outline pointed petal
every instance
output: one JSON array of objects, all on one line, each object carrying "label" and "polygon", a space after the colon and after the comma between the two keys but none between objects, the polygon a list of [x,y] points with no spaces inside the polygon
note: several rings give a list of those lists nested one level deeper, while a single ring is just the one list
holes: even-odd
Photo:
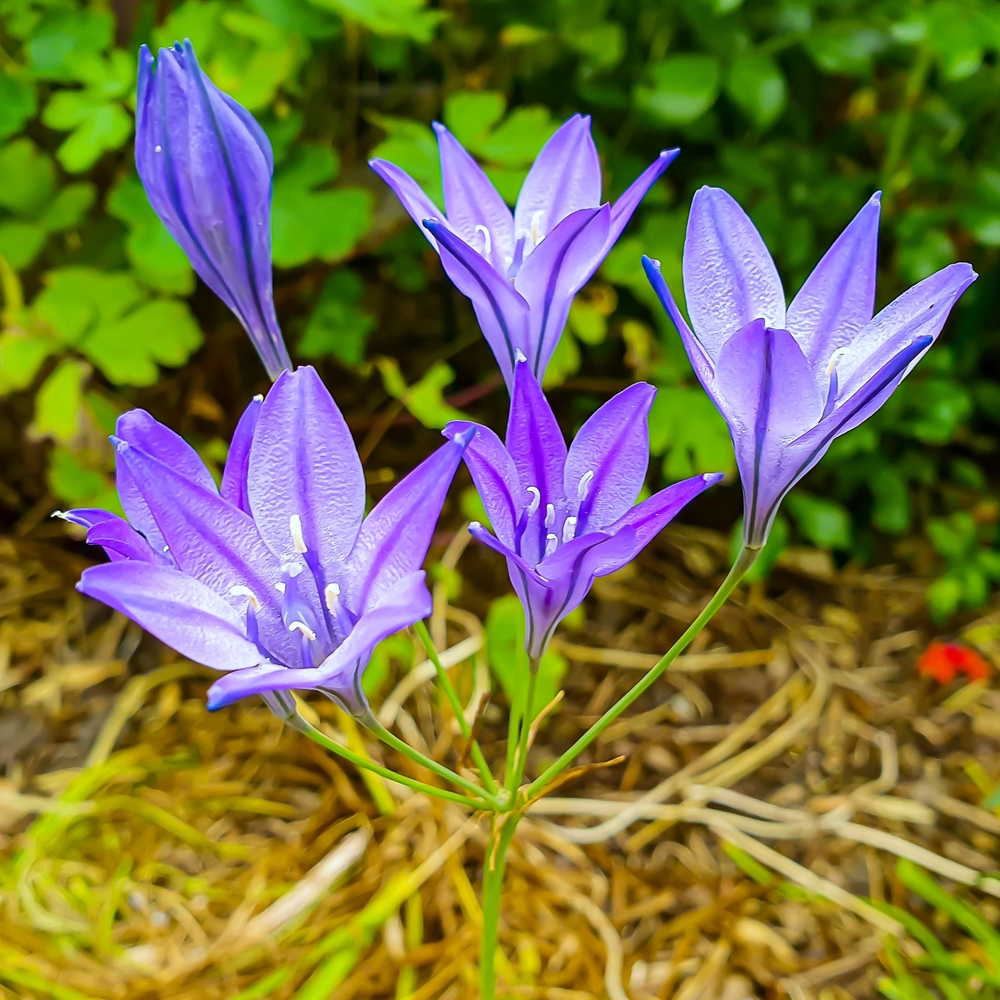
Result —
[{"label": "pointed petal", "polygon": [[611,223],[607,251],[616,242],[643,198],[648,191],[680,153],[679,147],[674,149],[661,151],[658,157],[626,190],[613,205],[611,211]]},{"label": "pointed petal", "polygon": [[521,571],[524,575],[537,584],[544,587],[548,587],[548,582],[511,547],[506,545],[489,532],[483,525],[477,522],[471,522],[468,529],[471,536],[482,544],[508,559],[509,569],[512,574],[516,569]]},{"label": "pointed petal", "polygon": [[220,491],[222,497],[245,512],[250,513],[248,486],[249,461],[251,446],[263,400],[263,396],[255,396],[241,417],[234,432],[223,473]]},{"label": "pointed petal", "polygon": [[473,432],[471,428],[442,446],[397,484],[375,507],[364,521],[344,570],[348,593],[348,606],[357,614],[365,614],[380,603],[384,597],[402,578],[419,570],[426,556],[447,492]]},{"label": "pointed petal", "polygon": [[493,266],[462,240],[439,222],[428,219],[423,224],[438,241],[442,264],[448,276],[458,289],[471,300],[481,328],[494,354],[506,381],[510,386],[516,350],[526,353],[529,349],[529,304]]},{"label": "pointed petal", "polygon": [[602,528],[614,522],[633,506],[644,481],[649,459],[649,438],[647,417],[657,390],[645,383],[637,383],[620,392],[596,411],[584,424],[569,447],[564,471],[564,493],[572,506],[578,497],[580,502],[577,529],[579,533]]},{"label": "pointed petal", "polygon": [[149,413],[141,409],[134,409],[124,413],[117,419],[116,436],[172,467],[175,471],[189,479],[194,483],[214,492],[218,491],[215,480],[196,451],[179,435],[169,428],[155,420]]},{"label": "pointed petal", "polygon": [[548,504],[556,504],[563,499],[564,469],[567,451],[564,439],[553,412],[527,362],[519,362],[516,367],[506,437],[506,447],[513,460],[520,483],[525,490],[533,486],[540,491],[540,503],[543,512]]},{"label": "pointed petal", "polygon": [[610,208],[606,205],[601,208],[579,210],[560,221],[523,262],[514,280],[514,286],[530,306],[529,322],[530,326],[528,359],[537,378],[541,379],[563,331],[573,297],[593,274],[605,257],[610,221]]},{"label": "pointed petal", "polygon": [[124,520],[112,514],[110,518],[91,527],[87,535],[87,544],[102,546],[112,561],[131,560],[160,564],[169,562],[162,553],[154,552],[147,540],[137,532]]},{"label": "pointed petal", "polygon": [[813,364],[824,366],[834,351],[851,342],[873,316],[877,267],[877,246],[880,209],[880,193],[876,193],[855,217],[829,249],[798,292],[788,309],[787,326]]},{"label": "pointed petal", "polygon": [[369,161],[369,166],[393,191],[424,236],[438,250],[438,245],[432,233],[423,226],[423,220],[428,219],[444,220],[445,215],[423,191],[414,179],[405,171],[387,160],[377,158]]},{"label": "pointed petal", "polygon": [[318,565],[325,578],[319,582],[320,589],[337,578],[337,568],[343,564],[354,545],[364,515],[365,493],[364,475],[355,445],[343,416],[313,367],[305,366],[281,375],[263,402],[250,450],[248,497],[254,520],[265,542],[279,560],[294,558],[297,551],[291,528],[292,518],[297,516],[310,565]]},{"label": "pointed petal", "polygon": [[203,584],[172,568],[128,561],[106,564],[85,569],[76,589],[119,611],[175,650],[197,662],[219,670],[238,670],[260,662],[261,652],[246,638],[242,620],[224,600]]},{"label": "pointed petal", "polygon": [[724,478],[722,473],[696,476],[669,486],[633,507],[608,530],[618,531],[628,527],[635,531],[635,554],[643,548],[695,497]]},{"label": "pointed petal", "polygon": [[642,266],[653,289],[679,334],[697,377],[710,396],[715,402],[715,383],[714,362],[688,325],[673,297],[662,275],[660,262],[643,254]]},{"label": "pointed petal", "polygon": [[574,212],[586,208],[597,208],[601,203],[601,177],[600,160],[590,132],[590,116],[574,115],[557,130],[543,147],[526,177],[518,196],[514,217],[514,240],[526,237],[529,246],[540,241],[562,220]]},{"label": "pointed petal", "polygon": [[703,187],[695,194],[688,223],[683,262],[685,296],[693,327],[711,358],[717,358],[726,339],[760,317],[769,328],[780,329],[785,327],[785,304],[782,286],[772,259],[751,220],[729,194],[719,188]]},{"label": "pointed petal", "polygon": [[493,530],[506,546],[514,546],[514,530],[520,511],[530,499],[520,486],[514,462],[499,438],[490,428],[467,421],[451,421],[442,432],[449,441],[475,427],[475,434],[465,452],[464,459],[488,516]]},{"label": "pointed petal", "polygon": [[400,579],[392,590],[386,593],[384,602],[361,617],[343,644],[321,666],[312,669],[263,666],[230,673],[218,680],[209,691],[208,708],[215,710],[246,696],[272,691],[322,689],[337,697],[352,709],[364,708],[363,693],[360,687],[360,676],[378,642],[417,621],[430,615],[433,603],[424,581],[424,573],[418,572]]},{"label": "pointed petal", "polygon": [[510,210],[480,166],[461,145],[443,124],[435,122],[433,127],[438,139],[448,227],[465,242],[476,249],[501,273],[505,273],[512,260],[514,251],[513,220]]}]

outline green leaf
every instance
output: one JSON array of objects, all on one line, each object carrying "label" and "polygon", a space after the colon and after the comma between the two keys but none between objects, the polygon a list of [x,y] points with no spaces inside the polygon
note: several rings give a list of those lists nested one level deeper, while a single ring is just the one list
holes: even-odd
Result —
[{"label": "green leaf", "polygon": [[459,506],[464,517],[471,522],[478,522],[488,528],[491,527],[488,515],[483,504],[482,500],[474,486],[469,486],[461,491],[459,498]]},{"label": "green leaf", "polygon": [[54,198],[45,209],[40,219],[43,226],[50,232],[59,232],[74,228],[79,225],[96,199],[96,187],[87,181],[68,185],[59,190]]},{"label": "green leaf", "polygon": [[170,47],[177,41],[189,39],[201,60],[208,58],[214,51],[217,42],[221,35],[220,18],[225,6],[224,0],[187,0],[172,9],[163,24],[153,30],[153,51],[163,47]]},{"label": "green leaf", "polygon": [[75,78],[86,85],[87,93],[95,99],[103,99],[107,100],[125,97],[132,87],[135,80],[136,64],[133,56],[121,49],[114,49],[108,57],[103,57],[94,53],[77,53],[68,58],[67,62],[71,66]]},{"label": "green leaf", "polygon": [[852,540],[852,526],[849,513],[841,504],[835,501],[814,496],[796,488],[786,499],[785,504],[794,519],[799,530],[806,539],[820,548],[826,549],[845,550],[850,548]]},{"label": "green leaf", "polygon": [[467,420],[468,416],[444,401],[443,389],[455,379],[455,372],[444,362],[436,362],[419,381],[407,387],[396,361],[391,358],[379,358],[376,363],[382,376],[386,392],[403,402],[409,412],[426,427],[441,429],[451,420]]},{"label": "green leaf", "polygon": [[505,95],[501,92],[489,91],[459,91],[448,96],[444,103],[444,121],[448,128],[466,148],[473,149],[487,136],[493,127],[504,115],[507,104]]},{"label": "green leaf", "polygon": [[22,216],[33,218],[42,210],[52,197],[56,184],[56,168],[50,157],[39,150],[29,138],[19,138],[0,148],[0,175],[3,179],[0,189],[0,206]]},{"label": "green leaf", "polygon": [[45,287],[31,305],[37,321],[49,327],[57,337],[67,344],[75,345],[99,325],[115,321],[143,300],[144,293],[131,275],[109,273],[86,267],[69,267],[48,272],[44,277]]},{"label": "green leaf", "polygon": [[[508,594],[491,602],[485,623],[487,654],[491,669],[500,682],[506,696],[511,703],[527,683],[528,671],[528,658],[524,649],[525,633],[524,613],[518,597]],[[540,661],[532,714],[532,718],[549,704],[558,692],[567,669],[567,661],[553,650],[548,650]]]},{"label": "green leaf", "polygon": [[522,167],[530,165],[548,140],[558,127],[558,123],[553,120],[548,109],[542,106],[528,106],[515,109],[502,123],[477,144],[474,151],[486,159],[505,167]]},{"label": "green leaf", "polygon": [[914,401],[919,414],[910,424],[910,431],[919,440],[927,444],[940,445],[952,441],[962,424],[972,414],[973,404],[971,393],[966,387],[951,379],[927,379],[920,384],[919,392]]},{"label": "green leaf", "polygon": [[726,85],[727,95],[761,128],[767,128],[777,120],[786,106],[787,98],[787,87],[782,71],[774,59],[765,53],[749,51],[738,55],[730,67]]},{"label": "green leaf", "polygon": [[79,457],[67,448],[59,446],[53,449],[50,456],[47,477],[49,489],[55,497],[69,506],[78,507],[98,507],[123,516],[116,489],[110,479],[103,472],[86,466]]},{"label": "green leaf", "polygon": [[727,425],[703,390],[699,388],[668,387],[659,388],[649,415],[650,450],[653,455],[664,455],[663,467],[665,476],[672,481],[678,481],[696,474],[720,471],[730,473],[736,467]]},{"label": "green leaf", "polygon": [[606,339],[608,323],[606,315],[592,302],[577,296],[572,302],[568,318],[568,326],[579,340],[589,345],[596,345],[601,343]]},{"label": "green leaf", "polygon": [[606,71],[612,69],[620,63],[626,52],[627,42],[624,27],[610,20],[584,28],[571,28],[563,27],[560,31],[560,38],[573,50],[586,58],[587,68],[593,71]]},{"label": "green leaf", "polygon": [[901,534],[907,531],[911,525],[912,517],[909,488],[905,479],[897,468],[880,460],[869,481],[875,502],[872,511],[872,524],[880,530],[892,534]]},{"label": "green leaf", "polygon": [[142,386],[155,384],[159,373],[156,363],[176,367],[184,364],[192,353],[200,347],[204,337],[185,304],[177,300],[159,299],[145,303],[119,320],[99,326],[82,344],[83,351],[114,384]]},{"label": "green leaf", "polygon": [[718,96],[721,72],[718,58],[705,54],[679,54],[667,57],[652,64],[647,73],[647,81],[636,86],[634,93],[634,102],[637,109],[653,121],[666,124],[688,124],[700,118],[715,102]]},{"label": "green leaf", "polygon": [[978,526],[971,514],[965,511],[957,511],[948,518],[929,518],[925,529],[928,537],[940,555],[952,563],[959,563],[968,558],[978,544]]},{"label": "green leaf", "polygon": [[948,573],[936,580],[928,586],[925,592],[925,602],[934,621],[940,623],[946,621],[955,613],[962,601],[963,589],[961,582],[956,575]]},{"label": "green leaf", "polygon": [[125,244],[125,254],[141,281],[152,288],[180,295],[189,295],[195,288],[194,273],[184,253],[160,221],[150,205],[138,177],[134,174],[128,174],[108,193],[107,212],[123,222],[130,229]]},{"label": "green leaf", "polygon": [[367,337],[377,320],[361,306],[365,284],[354,271],[343,269],[332,274],[327,280],[298,347],[298,354],[305,358],[335,357],[347,365],[356,366],[364,360]]},{"label": "green leaf", "polygon": [[72,65],[73,57],[104,52],[111,45],[114,34],[114,18],[110,10],[92,8],[88,9],[54,9],[45,14],[34,31],[26,47],[26,51],[32,72],[37,78],[60,81],[71,81],[77,79]]},{"label": "green leaf", "polygon": [[819,24],[807,37],[806,46],[811,56],[820,68],[829,73],[851,75],[865,74],[871,70],[873,59],[886,45],[886,36],[876,28],[860,21],[834,21]]},{"label": "green leaf", "polygon": [[40,224],[30,222],[8,221],[0,224],[0,253],[15,270],[22,270],[30,266],[45,244],[48,235],[45,228]]},{"label": "green leaf", "polygon": [[81,410],[83,399],[83,384],[90,372],[90,366],[75,359],[65,359],[54,370],[39,389],[35,403],[35,418],[28,432],[35,438],[51,437],[60,442],[67,443],[77,436],[81,429]]},{"label": "green leaf", "polygon": [[42,114],[43,123],[54,129],[72,132],[57,150],[56,155],[63,167],[71,174],[87,171],[105,152],[117,149],[127,141],[132,132],[132,119],[119,104],[93,95],[87,91],[63,90],[55,93]]},{"label": "green leaf", "polygon": [[565,380],[579,371],[581,363],[580,351],[576,341],[569,329],[564,329],[553,353],[543,377],[543,389],[549,389],[561,385]]},{"label": "green leaf", "polygon": [[33,117],[37,110],[37,99],[34,87],[30,80],[20,75],[13,75],[4,69],[0,74],[0,139],[4,139],[21,131],[27,121]]},{"label": "green leaf", "polygon": [[444,11],[426,10],[426,0],[309,0],[317,7],[335,11],[347,20],[354,20],[379,35],[408,37],[418,42],[427,43],[433,39],[437,27],[448,15]]},{"label": "green leaf", "polygon": [[56,344],[50,340],[29,335],[17,327],[13,327],[0,332],[0,395],[28,387],[34,380],[44,361],[56,349]]},{"label": "green leaf", "polygon": [[298,148],[275,179],[272,214],[273,258],[278,267],[294,267],[316,257],[331,263],[346,257],[370,227],[374,208],[374,196],[365,188],[351,187],[314,191],[314,187],[332,178],[338,169],[333,151],[325,147],[303,146]]},{"label": "green leaf", "polygon": [[387,133],[388,138],[377,144],[371,152],[371,158],[382,158],[400,167],[410,174],[437,205],[442,205],[444,200],[442,190],[438,146],[432,130],[421,122],[395,116],[385,115],[369,110],[365,116],[370,122]]},{"label": "green leaf", "polygon": [[483,169],[489,179],[506,203],[512,207],[516,204],[518,195],[528,172],[528,167],[508,168],[487,164]]},{"label": "green leaf", "polygon": [[388,679],[392,659],[401,663],[408,669],[412,666],[413,656],[413,646],[411,640],[404,634],[396,634],[380,642],[373,651],[362,677],[362,687],[369,699],[375,698]]}]

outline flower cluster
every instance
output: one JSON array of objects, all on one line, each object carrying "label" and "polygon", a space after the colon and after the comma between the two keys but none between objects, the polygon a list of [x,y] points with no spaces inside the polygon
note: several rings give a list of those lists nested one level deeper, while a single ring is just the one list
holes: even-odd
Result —
[{"label": "flower cluster", "polygon": [[[209,81],[188,42],[153,56],[141,50],[137,102],[136,163],[151,204],[201,276],[243,323],[275,383],[268,396],[252,400],[236,430],[220,488],[189,444],[140,409],[122,416],[116,435],[118,489],[127,520],[97,509],[63,514],[86,528],[88,541],[106,549],[110,562],[86,570],[78,588],[116,608],[189,657],[225,672],[209,693],[212,708],[256,692],[276,707],[289,689],[321,689],[360,715],[367,707],[359,679],[377,641],[431,613],[422,566],[450,481],[464,456],[493,528],[472,524],[474,538],[503,555],[526,614],[526,649],[536,665],[560,621],[582,602],[595,579],[625,566],[685,505],[722,476],[697,476],[636,503],[648,468],[647,416],[656,390],[640,382],[615,395],[584,423],[569,448],[539,384],[565,325],[572,299],[604,260],[643,197],[678,153],[663,151],[614,204],[603,203],[600,161],[586,116],[572,116],[541,149],[511,212],[482,170],[444,126],[436,123],[446,210],[442,212],[401,168],[382,159],[371,162],[434,247],[449,278],[470,300],[511,393],[506,438],[469,421],[452,422],[443,432],[449,441],[398,484],[366,517],[364,475],[346,422],[313,368],[292,371],[273,306],[269,225],[273,160],[268,140],[250,114]],[[954,264],[922,281],[874,316],[879,196],[862,208],[788,305],[773,261],[744,210],[723,190],[704,187],[693,197],[682,271],[690,327],[652,259],[643,258],[647,275],[681,336],[694,370],[729,425],[745,496],[745,547],[734,578],[764,544],[783,496],[818,462],[835,438],[855,427],[881,407],[936,339],[952,307],[976,276],[968,264]]]}]

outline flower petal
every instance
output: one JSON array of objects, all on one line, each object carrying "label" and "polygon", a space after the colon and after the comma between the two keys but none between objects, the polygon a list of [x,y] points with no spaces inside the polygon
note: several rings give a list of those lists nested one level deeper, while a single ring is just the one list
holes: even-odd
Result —
[{"label": "flower petal", "polygon": [[548,581],[544,578],[519,554],[512,547],[505,544],[488,531],[485,526],[477,522],[471,522],[468,529],[470,535],[482,544],[508,559],[510,572],[513,574],[515,568],[540,586],[549,587]]},{"label": "flower petal", "polygon": [[423,224],[424,219],[435,219],[444,220],[445,215],[424,192],[417,182],[403,169],[384,159],[376,158],[369,161],[370,168],[390,187],[427,240],[438,250],[438,245],[433,235]]},{"label": "flower petal", "polygon": [[215,480],[199,455],[182,437],[169,428],[155,420],[149,413],[141,409],[134,409],[124,413],[117,419],[116,436],[130,445],[141,449],[198,485],[211,491],[218,492]]},{"label": "flower petal", "polygon": [[263,400],[263,396],[255,396],[242,415],[233,434],[221,482],[220,495],[246,513],[251,513],[248,495],[248,479],[250,451]]},{"label": "flower petal", "polygon": [[661,151],[657,159],[639,175],[611,207],[611,222],[607,250],[615,243],[630,220],[632,215],[647,192],[680,153],[679,148]]},{"label": "flower petal", "polygon": [[719,188],[703,187],[694,196],[688,223],[683,262],[685,296],[693,328],[711,358],[717,359],[725,340],[757,319],[763,319],[768,327],[778,330],[785,327],[785,307],[784,294],[774,263],[753,223],[730,195]]},{"label": "flower petal", "polygon": [[529,247],[540,242],[558,223],[576,211],[586,208],[597,208],[601,203],[601,177],[600,160],[590,132],[591,118],[577,114],[568,119],[551,137],[539,153],[527,175],[519,193],[514,215],[514,241],[525,238]]},{"label": "flower petal", "polygon": [[860,211],[833,244],[807,279],[788,308],[787,326],[813,365],[824,366],[834,351],[850,343],[872,318],[875,298],[878,230],[880,210],[880,193],[876,193]]},{"label": "flower petal", "polygon": [[541,510],[564,499],[563,480],[567,451],[564,439],[554,414],[527,362],[522,361],[516,365],[506,436],[506,447],[513,460],[523,490],[534,488],[539,489]]},{"label": "flower petal", "polygon": [[500,439],[490,428],[467,421],[451,421],[442,432],[450,441],[474,427],[475,433],[464,454],[464,459],[494,531],[506,546],[514,546],[514,530],[520,511],[530,499],[521,487],[513,461]]},{"label": "flower petal", "polygon": [[643,548],[695,497],[724,478],[722,472],[696,476],[669,486],[633,507],[606,531],[619,531],[626,528],[633,528],[635,535],[635,555]]},{"label": "flower petal", "polygon": [[506,273],[514,255],[513,220],[510,210],[480,166],[455,138],[443,124],[435,122],[433,127],[438,139],[448,227],[466,243],[477,250],[501,274]]},{"label": "flower petal", "polygon": [[580,209],[560,221],[524,261],[514,278],[514,288],[523,296],[530,308],[529,321],[530,325],[528,359],[537,378],[541,379],[565,325],[573,297],[593,274],[605,257],[610,223],[610,207],[605,205],[598,209]]},{"label": "flower petal", "polygon": [[78,590],[112,607],[137,623],[153,635],[185,656],[217,670],[239,670],[261,662],[261,652],[247,639],[240,616],[219,596],[203,584],[183,573],[171,568],[142,562],[127,561],[106,564],[85,569],[77,586]]},{"label": "flower petal", "polygon": [[599,408],[582,426],[569,448],[565,464],[564,493],[572,505],[579,498],[577,533],[601,529],[615,521],[633,506],[644,481],[649,459],[649,437],[647,417],[657,390],[645,383],[637,383],[619,393]]},{"label": "flower petal", "polygon": [[324,578],[318,582],[321,589],[338,578],[337,568],[343,564],[353,547],[364,516],[365,488],[363,469],[351,434],[336,403],[314,369],[308,365],[284,374],[279,377],[263,402],[250,450],[248,497],[253,518],[265,542],[279,560],[294,559],[299,550],[290,525],[296,517],[309,566],[318,566]]},{"label": "flower petal", "polygon": [[449,487],[474,430],[470,428],[439,448],[388,492],[365,519],[354,547],[345,565],[344,580],[348,589],[348,605],[355,614],[363,615],[380,603],[402,578],[416,572],[423,563]]},{"label": "flower petal", "polygon": [[441,223],[432,219],[424,219],[424,225],[438,241],[442,264],[448,276],[458,289],[471,300],[480,326],[494,354],[506,381],[510,386],[516,353],[519,349],[525,354],[529,349],[529,307],[527,302],[493,266]]}]

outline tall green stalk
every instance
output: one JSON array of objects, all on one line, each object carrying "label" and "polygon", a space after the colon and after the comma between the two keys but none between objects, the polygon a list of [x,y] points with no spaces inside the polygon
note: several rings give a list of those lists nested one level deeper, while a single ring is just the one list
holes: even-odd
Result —
[{"label": "tall green stalk", "polygon": [[484,867],[482,905],[482,922],[480,946],[480,1000],[495,1000],[495,958],[498,945],[498,934],[506,857],[506,853],[520,817],[517,813],[508,812],[493,816]]}]

